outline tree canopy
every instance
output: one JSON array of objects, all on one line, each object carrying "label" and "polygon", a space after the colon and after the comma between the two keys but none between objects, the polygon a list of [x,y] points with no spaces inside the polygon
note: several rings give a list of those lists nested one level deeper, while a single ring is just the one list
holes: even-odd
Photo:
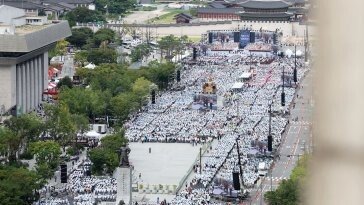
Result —
[{"label": "tree canopy", "polygon": [[88,8],[84,7],[77,7],[77,8],[69,12],[65,15],[65,19],[68,20],[69,23],[71,27],[75,26],[77,22],[80,23],[99,22],[104,22],[106,21],[104,15],[103,17],[102,13],[96,10],[89,10]]},{"label": "tree canopy", "polygon": [[92,30],[90,28],[86,27],[81,27],[83,28],[73,28],[72,31],[72,36],[68,37],[66,40],[71,44],[79,48],[81,48],[85,45],[86,45],[88,40],[92,38],[94,34]]},{"label": "tree canopy", "polygon": [[17,205],[32,204],[32,202],[36,201],[37,197],[34,191],[39,189],[44,185],[44,180],[41,180],[37,173],[22,167],[19,168],[10,166],[0,166],[0,200],[1,204],[13,205]]},{"label": "tree canopy", "polygon": [[89,154],[90,154],[90,158],[93,163],[92,168],[93,173],[98,175],[103,174],[104,168],[106,172],[107,173],[111,174],[114,170],[119,164],[119,160],[117,152],[121,146],[125,145],[127,142],[126,138],[124,136],[124,132],[122,129],[121,131],[111,135],[105,136],[101,141],[101,147],[96,148],[91,150]]},{"label": "tree canopy", "polygon": [[135,7],[136,1],[137,0],[97,0],[95,1],[96,7],[96,9],[101,11],[105,13],[107,12],[113,14],[123,15],[124,14],[129,10]]},{"label": "tree canopy", "polygon": [[151,47],[148,44],[144,43],[135,47],[131,52],[131,58],[132,62],[134,62],[141,61],[141,60],[149,55],[151,51]]},{"label": "tree canopy", "polygon": [[264,198],[268,204],[273,205],[296,205],[302,203],[302,195],[304,188],[307,174],[307,170],[308,156],[305,156],[298,161],[298,165],[293,169],[289,179],[287,180],[283,180],[275,191],[269,191],[265,193]]}]

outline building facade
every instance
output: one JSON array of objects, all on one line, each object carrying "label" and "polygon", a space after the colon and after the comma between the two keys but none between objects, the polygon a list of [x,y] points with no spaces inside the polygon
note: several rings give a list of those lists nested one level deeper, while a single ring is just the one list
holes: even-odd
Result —
[{"label": "building facade", "polygon": [[306,1],[302,0],[226,0],[224,1],[216,1],[209,3],[207,7],[198,8],[197,12],[198,18],[202,19],[221,20],[231,20],[254,21],[289,21],[296,20],[300,18],[304,15],[306,11],[304,7]]},{"label": "building facade", "polygon": [[2,5],[0,8],[0,14],[5,14],[1,12],[4,8],[12,13],[11,19],[5,22],[4,17],[0,15],[0,28],[0,106],[4,107],[5,113],[15,115],[32,111],[37,107],[42,100],[42,93],[47,88],[48,82],[48,50],[52,48],[58,40],[60,40],[71,35],[70,28],[67,21],[59,21],[42,25],[26,25],[24,20],[24,25],[13,25],[13,20],[21,19],[24,13],[20,13],[19,9]]}]

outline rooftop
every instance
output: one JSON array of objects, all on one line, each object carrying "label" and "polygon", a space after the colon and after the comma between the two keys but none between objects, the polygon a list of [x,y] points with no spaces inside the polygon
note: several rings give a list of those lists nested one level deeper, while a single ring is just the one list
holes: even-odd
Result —
[{"label": "rooftop", "polygon": [[4,34],[0,34],[0,52],[29,52],[35,50],[53,43],[66,37],[71,36],[71,31],[67,21],[60,21],[40,26],[32,25],[26,25],[20,26],[15,28],[15,35]]},{"label": "rooftop", "polygon": [[200,13],[205,13],[203,12],[210,13],[214,13],[223,14],[227,13],[227,14],[240,12],[241,11],[244,9],[240,8],[220,8],[222,9],[216,8],[197,8],[197,12]]},{"label": "rooftop", "polygon": [[25,25],[17,27],[15,27],[15,35],[21,36],[24,35],[37,31],[41,30],[53,24],[46,24],[44,25]]},{"label": "rooftop", "polygon": [[239,3],[240,6],[247,8],[267,9],[272,9],[287,8],[293,5],[283,0],[249,0],[244,2]]}]

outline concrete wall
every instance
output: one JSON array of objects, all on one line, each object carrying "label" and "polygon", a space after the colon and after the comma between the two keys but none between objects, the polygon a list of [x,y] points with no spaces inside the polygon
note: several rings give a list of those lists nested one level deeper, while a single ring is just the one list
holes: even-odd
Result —
[{"label": "concrete wall", "polygon": [[5,110],[9,110],[12,106],[17,105],[17,111],[21,113],[29,112],[36,108],[40,103],[42,99],[42,94],[45,88],[47,87],[48,77],[47,73],[48,69],[48,54],[46,53],[34,57],[26,61],[19,63],[15,66],[16,65],[4,65],[0,66],[0,95],[1,93],[0,100],[0,106],[2,101],[9,103],[5,104]]},{"label": "concrete wall", "polygon": [[[25,12],[23,9],[19,9],[17,8],[4,5],[1,5],[0,8],[0,22],[4,23],[6,25],[16,24],[15,26],[25,25]],[[20,18],[21,17],[23,18]]]},{"label": "concrete wall", "polygon": [[15,65],[7,65],[5,66],[1,66],[0,71],[0,106],[4,105],[6,110],[10,108],[15,105],[16,105],[16,83],[15,78],[16,74]]}]

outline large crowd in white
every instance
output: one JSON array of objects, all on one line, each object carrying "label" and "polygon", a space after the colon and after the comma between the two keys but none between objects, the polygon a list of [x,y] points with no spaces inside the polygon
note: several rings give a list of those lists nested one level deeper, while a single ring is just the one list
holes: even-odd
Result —
[{"label": "large crowd in white", "polygon": [[[272,58],[272,56],[249,56],[241,53],[219,51],[198,58],[197,64],[193,65],[182,63],[181,70],[181,81],[174,86],[185,88],[177,91],[173,89],[158,93],[155,104],[149,103],[143,111],[136,114],[125,124],[126,136],[130,142],[155,143],[207,143],[218,139],[217,145],[209,151],[209,156],[202,165],[201,172],[194,173],[193,182],[201,185],[197,189],[187,186],[169,203],[179,205],[217,204],[211,201],[211,195],[214,189],[222,186],[222,181],[232,184],[232,172],[236,167],[237,159],[236,138],[238,141],[243,167],[243,180],[245,187],[252,187],[259,177],[257,170],[258,163],[264,161],[269,165],[273,162],[271,158],[256,157],[267,153],[267,139],[269,127],[269,104],[274,114],[272,118],[272,125],[273,147],[277,148],[280,144],[283,132],[288,123],[287,115],[295,95],[296,87],[285,87],[286,99],[286,106],[281,107],[280,96],[282,85],[282,68],[285,67],[286,75],[293,75],[294,58]],[[69,198],[72,198],[72,204],[95,204],[100,201],[116,201],[116,180],[111,177],[98,178],[91,176],[85,176],[83,169],[75,168],[70,175],[68,184],[58,191],[67,193],[71,197],[65,198],[50,197],[41,199],[37,204],[48,205],[58,204],[62,205],[71,204]],[[191,110],[194,95],[201,93],[203,84],[210,78],[217,84],[218,110]],[[239,76],[247,72],[252,73],[252,78],[244,84],[243,89],[232,90],[233,84],[241,80]],[[302,59],[297,59],[298,81],[302,78],[308,69]],[[196,162],[196,171],[199,166]],[[250,62],[255,62],[251,66]]]},{"label": "large crowd in white", "polygon": [[[277,58],[272,61],[270,57],[252,55],[252,58],[239,54],[219,51],[214,52],[212,56],[200,57],[197,65],[184,66],[182,72],[182,81],[178,84],[185,85],[184,91],[168,91],[160,94],[154,105],[150,104],[147,111],[140,113],[127,124],[126,135],[130,141],[155,142],[205,143],[208,135],[207,142],[219,136],[218,144],[209,152],[209,156],[202,166],[202,172],[195,174],[193,181],[201,183],[203,188],[192,189],[188,185],[170,204],[211,204],[210,196],[215,188],[222,187],[222,181],[228,182],[232,188],[232,172],[236,165],[238,157],[236,146],[236,138],[238,142],[243,166],[243,181],[246,188],[253,187],[259,176],[257,170],[259,162],[265,162],[269,167],[273,161],[272,158],[267,157],[267,137],[269,133],[269,105],[271,104],[272,114],[271,133],[273,137],[273,147],[277,148],[280,144],[282,136],[287,125],[290,106],[295,96],[296,87],[285,87],[284,91],[286,95],[286,106],[281,106],[282,70],[285,66],[285,75],[293,76],[294,58]],[[193,110],[189,107],[193,100],[193,95],[201,92],[203,83],[211,77],[218,87],[217,95],[221,97],[221,106],[216,110],[205,111]],[[246,71],[254,73],[252,79],[244,85],[243,89],[237,90],[231,90],[232,85],[239,80],[239,76]],[[302,59],[297,59],[297,77],[299,81],[309,69]],[[255,65],[250,66],[248,60],[252,61]]]}]

